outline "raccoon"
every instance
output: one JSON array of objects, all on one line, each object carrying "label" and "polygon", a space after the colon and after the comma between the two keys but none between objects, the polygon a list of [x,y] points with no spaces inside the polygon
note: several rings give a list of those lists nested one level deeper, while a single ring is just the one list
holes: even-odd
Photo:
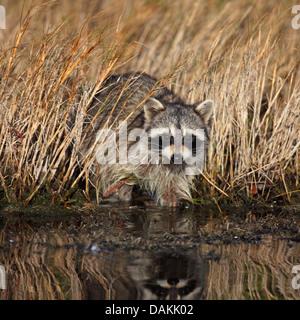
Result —
[{"label": "raccoon", "polygon": [[196,258],[181,254],[156,254],[154,255],[147,255],[133,263],[127,265],[127,270],[129,277],[133,280],[137,290],[137,300],[197,300],[205,298],[205,293],[208,268],[208,264],[206,260],[202,258]]},{"label": "raccoon", "polygon": [[176,95],[170,90],[163,86],[160,81],[144,73],[128,73],[121,75],[114,75],[107,78],[102,88],[95,96],[87,112],[87,119],[85,128],[86,136],[82,150],[82,154],[93,154],[95,160],[90,168],[93,183],[99,187],[103,194],[107,194],[110,190],[115,189],[110,197],[120,201],[131,201],[133,188],[136,184],[142,189],[153,195],[161,206],[176,207],[182,198],[190,198],[193,176],[200,173],[204,164],[204,154],[210,138],[211,120],[213,108],[213,100],[208,100],[192,105],[187,105]]}]

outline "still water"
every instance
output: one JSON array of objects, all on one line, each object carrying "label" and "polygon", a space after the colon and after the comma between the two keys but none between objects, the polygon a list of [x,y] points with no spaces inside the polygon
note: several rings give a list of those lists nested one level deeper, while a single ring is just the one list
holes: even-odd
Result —
[{"label": "still water", "polygon": [[267,212],[257,209],[228,209],[222,212],[213,208],[197,207],[193,209],[184,209],[173,212],[151,207],[138,207],[116,208],[105,207],[93,212],[38,213],[0,212],[0,299],[20,300],[29,299],[79,299],[126,299],[300,299],[300,281],[292,271],[293,267],[300,265],[300,239],[299,235],[300,213],[296,210],[285,214],[283,210]]}]

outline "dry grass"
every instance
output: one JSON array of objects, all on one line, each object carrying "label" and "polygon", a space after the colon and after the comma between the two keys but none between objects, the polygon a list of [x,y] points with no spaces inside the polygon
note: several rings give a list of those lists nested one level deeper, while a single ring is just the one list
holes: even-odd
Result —
[{"label": "dry grass", "polygon": [[[212,1],[94,1],[35,1],[32,7],[19,1],[11,0],[3,3],[7,12],[7,30],[0,30],[0,192],[8,201],[21,200],[27,203],[41,190],[46,188],[54,201],[59,197],[66,199],[69,191],[78,181],[77,167],[81,169],[80,178],[87,181],[89,165],[92,160],[87,158],[85,163],[78,164],[78,151],[84,135],[82,131],[83,116],[93,94],[108,74],[129,71],[144,71],[156,77],[175,73],[168,85],[185,100],[193,103],[206,98],[213,98],[216,104],[211,141],[205,175],[198,188],[200,198],[205,194],[224,198],[225,194],[234,200],[251,198],[272,200],[282,198],[290,202],[299,190],[300,103],[299,66],[299,31],[291,27],[293,1],[284,2]],[[65,165],[65,152],[68,148],[72,150],[71,160]],[[71,112],[74,116],[74,126],[70,127],[68,121]],[[89,198],[89,186],[86,182],[85,195]]]}]

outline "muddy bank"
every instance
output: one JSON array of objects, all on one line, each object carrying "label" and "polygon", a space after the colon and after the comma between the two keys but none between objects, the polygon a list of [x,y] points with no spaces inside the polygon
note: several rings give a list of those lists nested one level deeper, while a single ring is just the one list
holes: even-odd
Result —
[{"label": "muddy bank", "polygon": [[80,244],[83,240],[81,236],[88,237],[90,243],[97,242],[97,247],[115,248],[150,248],[155,251],[164,248],[192,247],[201,242],[215,244],[227,244],[245,242],[258,243],[267,235],[280,239],[288,239],[291,244],[300,240],[300,206],[270,207],[244,207],[228,206],[218,210],[212,205],[171,210],[154,207],[143,207],[139,206],[125,207],[117,207],[107,206],[92,210],[82,209],[70,212],[70,210],[50,206],[45,210],[30,208],[20,211],[8,207],[0,212],[0,223],[3,234],[30,234],[36,232],[52,232],[60,230],[75,237]]}]

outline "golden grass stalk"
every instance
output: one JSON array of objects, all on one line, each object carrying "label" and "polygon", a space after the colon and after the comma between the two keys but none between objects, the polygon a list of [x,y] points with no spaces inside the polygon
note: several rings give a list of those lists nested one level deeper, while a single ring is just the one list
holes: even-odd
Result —
[{"label": "golden grass stalk", "polygon": [[[113,73],[131,71],[143,71],[163,80],[159,83],[169,86],[187,102],[194,103],[207,98],[214,99],[216,106],[213,122],[211,144],[208,152],[205,176],[210,178],[203,181],[202,193],[227,195],[236,198],[246,190],[248,197],[272,199],[279,194],[285,194],[284,198],[290,201],[299,185],[300,109],[299,52],[299,33],[290,26],[292,1],[260,3],[252,6],[246,0],[216,3],[209,1],[203,4],[191,0],[183,1],[132,1],[130,5],[114,0],[101,5],[83,0],[76,4],[64,0],[38,7],[30,6],[18,30],[14,28],[9,29],[0,53],[0,173],[2,193],[9,200],[24,199],[27,204],[45,185],[49,185],[55,201],[61,194],[65,199],[82,178],[86,181],[85,195],[89,198],[89,169],[94,159],[92,154],[85,155],[83,162],[77,157],[85,134],[82,130],[85,111],[107,76]],[[22,12],[17,1],[11,0],[15,12]],[[71,150],[70,160],[66,163],[66,150]],[[254,194],[250,188],[253,184],[258,191]],[[62,12],[69,18],[64,23]],[[14,21],[16,14],[6,19]],[[68,123],[71,114],[74,122]]]}]

